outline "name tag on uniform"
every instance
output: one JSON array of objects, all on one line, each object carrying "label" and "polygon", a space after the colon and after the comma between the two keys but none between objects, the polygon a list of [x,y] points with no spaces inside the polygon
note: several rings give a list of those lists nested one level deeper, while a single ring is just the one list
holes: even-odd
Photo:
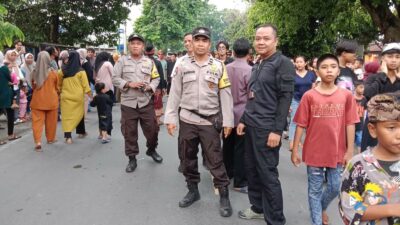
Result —
[{"label": "name tag on uniform", "polygon": [[255,93],[252,91],[250,91],[249,95],[249,99],[254,99],[255,97]]}]

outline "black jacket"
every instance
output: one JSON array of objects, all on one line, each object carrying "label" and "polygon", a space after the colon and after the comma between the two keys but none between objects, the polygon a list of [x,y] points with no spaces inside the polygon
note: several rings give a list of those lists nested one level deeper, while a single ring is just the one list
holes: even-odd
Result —
[{"label": "black jacket", "polygon": [[249,98],[245,111],[240,121],[247,126],[263,129],[266,129],[277,134],[281,134],[285,128],[287,122],[287,118],[293,94],[294,88],[295,69],[291,61],[280,52],[277,52],[261,62],[257,63],[253,66],[252,73],[249,83],[250,92],[254,93],[254,98]]}]

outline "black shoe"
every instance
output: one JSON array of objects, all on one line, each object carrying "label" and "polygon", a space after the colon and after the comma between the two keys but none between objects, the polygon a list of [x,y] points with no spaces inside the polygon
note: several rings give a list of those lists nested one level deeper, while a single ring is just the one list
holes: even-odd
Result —
[{"label": "black shoe", "polygon": [[150,156],[154,161],[158,163],[162,163],[163,159],[155,150],[148,150],[146,153],[146,155]]},{"label": "black shoe", "polygon": [[224,217],[230,217],[232,214],[232,209],[229,198],[229,192],[227,187],[222,187],[224,188],[219,188],[220,202],[220,207],[219,211],[221,216]]},{"label": "black shoe", "polygon": [[188,187],[189,191],[185,196],[179,203],[179,207],[184,208],[189,206],[193,204],[194,202],[199,200],[200,199],[200,195],[198,189],[197,184],[189,184]]},{"label": "black shoe", "polygon": [[126,172],[129,173],[133,172],[137,167],[137,162],[136,158],[130,157],[129,163],[128,164],[126,168]]}]

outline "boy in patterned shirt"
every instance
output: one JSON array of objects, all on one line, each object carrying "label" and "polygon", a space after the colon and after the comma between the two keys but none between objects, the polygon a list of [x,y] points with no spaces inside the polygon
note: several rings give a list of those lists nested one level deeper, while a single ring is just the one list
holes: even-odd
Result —
[{"label": "boy in patterned shirt", "polygon": [[339,209],[345,225],[400,225],[400,123],[400,91],[395,93],[381,94],[374,97],[369,101],[368,106],[369,121],[368,128],[371,136],[378,139],[378,145],[375,147],[355,156],[348,164],[343,175],[340,197]]}]

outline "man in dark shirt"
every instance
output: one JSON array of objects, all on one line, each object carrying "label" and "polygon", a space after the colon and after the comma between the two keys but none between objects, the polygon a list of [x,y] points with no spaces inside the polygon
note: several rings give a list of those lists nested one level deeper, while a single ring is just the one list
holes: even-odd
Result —
[{"label": "man in dark shirt", "polygon": [[[365,86],[364,95],[368,102],[374,95],[386,93],[395,92],[400,90],[400,43],[390,43],[385,45],[382,51],[381,55],[382,61],[381,68],[381,72],[376,74],[370,75],[365,82]],[[377,140],[371,137],[370,133],[369,135],[367,124],[368,124],[368,117],[367,117],[364,124],[363,130],[363,134],[361,146],[361,151],[365,151],[369,147],[377,146]]]},{"label": "man in dark shirt", "polygon": [[170,58],[167,62],[167,93],[168,95],[171,87],[171,76],[174,66],[175,68],[176,58],[176,53],[172,53],[171,55],[170,53]]},{"label": "man in dark shirt", "polygon": [[283,205],[281,185],[278,176],[279,151],[281,144],[281,135],[286,125],[286,121],[294,89],[295,68],[289,59],[276,49],[278,43],[277,28],[270,24],[266,24],[259,27],[256,31],[254,46],[257,52],[260,56],[260,61],[254,65],[249,84],[249,96],[244,113],[237,128],[237,134],[241,135],[245,134],[245,161],[248,183],[248,192],[251,208],[239,212],[239,217],[246,219],[264,218],[268,225],[282,225],[286,222],[283,212]]},{"label": "man in dark shirt", "polygon": [[218,52],[218,56],[217,58],[223,62],[224,62],[225,65],[227,65],[232,62],[233,62],[233,60],[228,54],[229,48],[229,44],[225,41],[222,40],[218,42],[216,46]]},{"label": "man in dark shirt", "polygon": [[145,55],[151,59],[152,59],[155,64],[155,65],[160,76],[160,82],[154,94],[153,98],[157,121],[158,125],[161,125],[162,123],[160,119],[162,115],[163,107],[162,96],[163,98],[163,89],[166,88],[166,83],[164,77],[164,70],[161,62],[153,57],[155,52],[154,47],[152,43],[147,43],[145,49]]},{"label": "man in dark shirt", "polygon": [[356,42],[355,41],[345,40],[341,40],[337,45],[336,50],[336,54],[339,60],[340,72],[340,73],[336,81],[336,85],[339,87],[345,88],[353,92],[354,92],[355,88],[355,86],[354,82],[357,81],[357,77],[353,71],[352,69],[347,67],[346,64],[349,63],[353,64],[355,62],[356,58],[356,51],[358,46]]}]

